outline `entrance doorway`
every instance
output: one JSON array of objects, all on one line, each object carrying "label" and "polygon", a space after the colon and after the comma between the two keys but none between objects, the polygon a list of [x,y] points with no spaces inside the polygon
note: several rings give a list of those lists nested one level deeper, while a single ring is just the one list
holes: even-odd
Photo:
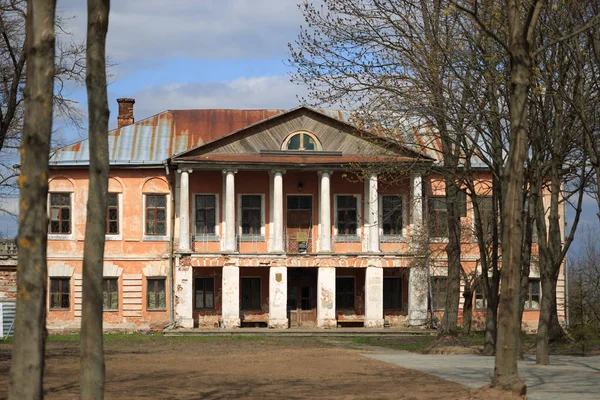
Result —
[{"label": "entrance doorway", "polygon": [[289,253],[304,254],[312,252],[312,195],[288,195],[287,200],[286,250]]},{"label": "entrance doorway", "polygon": [[316,307],[317,301],[317,268],[288,268],[288,292],[287,309],[290,328],[316,327],[317,313]]}]

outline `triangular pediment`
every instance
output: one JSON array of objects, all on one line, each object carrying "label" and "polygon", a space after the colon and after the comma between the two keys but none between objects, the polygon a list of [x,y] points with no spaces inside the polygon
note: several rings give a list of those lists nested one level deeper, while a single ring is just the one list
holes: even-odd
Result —
[{"label": "triangular pediment", "polygon": [[[237,131],[211,142],[174,156],[172,161],[200,161],[217,159],[221,156],[254,156],[260,155],[283,156],[290,154],[316,158],[342,156],[356,159],[374,157],[402,157],[408,159],[416,159],[427,160],[428,157],[413,150],[386,139],[365,132],[345,122],[321,113],[306,107],[300,107]],[[293,151],[285,150],[287,141],[293,135],[299,132],[307,132],[318,141],[318,151]]]}]

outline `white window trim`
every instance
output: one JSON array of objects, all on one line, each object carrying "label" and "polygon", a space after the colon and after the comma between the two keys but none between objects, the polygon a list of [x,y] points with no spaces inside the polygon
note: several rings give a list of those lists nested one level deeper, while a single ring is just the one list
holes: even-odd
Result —
[{"label": "white window trim", "polygon": [[[381,242],[385,242],[396,241],[395,238],[402,242],[406,241],[407,229],[407,196],[403,194],[385,194],[379,196],[378,200],[379,212],[379,233]],[[383,198],[388,196],[391,197],[400,197],[402,206],[402,227],[401,234],[397,234],[393,235],[383,233],[383,219],[384,215],[383,206]],[[391,240],[385,240],[385,238],[394,238]]]},{"label": "white window trim", "polygon": [[220,239],[220,226],[221,222],[220,217],[220,205],[219,200],[220,198],[218,193],[208,193],[200,192],[192,194],[193,203],[192,206],[192,229],[194,240],[198,237],[199,238],[210,238],[214,235],[198,235],[196,232],[196,195],[211,195],[215,196],[215,232],[214,237],[217,238],[213,241],[218,242]]},{"label": "white window trim", "polygon": [[301,136],[300,143],[300,147],[303,147],[303,139],[302,135],[306,134],[314,140],[316,144],[316,150],[307,150],[310,151],[322,151],[322,145],[320,141],[317,136],[313,133],[309,131],[305,130],[298,130],[289,134],[284,140],[281,147],[281,150],[286,151],[308,151],[304,149],[288,150],[287,147],[289,142],[294,136],[299,135]]},{"label": "white window trim", "polygon": [[[143,193],[142,200],[143,224],[142,228],[143,236],[142,241],[169,241],[171,233],[171,201],[171,193],[157,192],[155,193]],[[165,218],[166,230],[166,235],[147,235],[145,231],[146,227],[146,197],[149,195],[164,195],[166,200],[166,214]]]},{"label": "white window trim", "polygon": [[[334,224],[333,229],[334,237],[355,237],[359,238],[365,235],[361,235],[360,229],[364,227],[362,216],[362,208],[361,195],[356,193],[335,193],[334,196]],[[356,198],[357,220],[357,226],[355,235],[339,235],[337,226],[338,218],[338,196],[352,196]]]},{"label": "white window trim", "polygon": [[[118,241],[122,240],[123,225],[122,220],[123,222],[123,202],[122,198],[123,194],[120,192],[109,192],[109,194],[117,194],[118,220],[118,234],[105,234],[105,241]],[[108,204],[107,209],[108,211]]]},{"label": "white window trim", "polygon": [[237,215],[238,237],[256,237],[260,235],[250,234],[242,234],[242,196],[261,196],[261,229],[260,236],[264,238],[266,234],[265,208],[265,207],[265,193],[237,193]]},{"label": "white window trim", "polygon": [[[48,228],[48,233],[47,240],[75,240],[74,229],[75,214],[74,201],[74,192],[70,191],[52,191],[48,192],[47,201]],[[68,234],[54,233],[50,233],[51,215],[50,216],[51,202],[51,193],[69,193],[70,197],[70,232],[72,232]]]}]

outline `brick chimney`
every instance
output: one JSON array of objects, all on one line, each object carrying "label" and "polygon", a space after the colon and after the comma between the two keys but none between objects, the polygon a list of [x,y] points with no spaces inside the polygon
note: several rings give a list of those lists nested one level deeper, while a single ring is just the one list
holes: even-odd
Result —
[{"label": "brick chimney", "polygon": [[118,98],[117,101],[119,105],[118,118],[118,128],[121,128],[125,126],[130,125],[134,123],[134,119],[133,106],[135,102],[135,98]]}]

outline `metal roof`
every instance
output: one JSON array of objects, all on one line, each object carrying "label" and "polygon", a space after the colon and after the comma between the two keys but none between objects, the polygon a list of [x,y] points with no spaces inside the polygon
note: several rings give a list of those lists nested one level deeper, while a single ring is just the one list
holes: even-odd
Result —
[{"label": "metal roof", "polygon": [[[168,110],[135,123],[109,132],[109,164],[122,166],[133,165],[141,166],[145,165],[152,166],[162,165],[167,159],[246,128],[284,113],[306,107],[301,106],[291,110],[278,109],[266,110],[201,109],[187,110]],[[86,139],[59,149],[50,157],[50,166],[84,166],[89,164],[89,141]],[[330,117],[348,125],[352,125],[352,113],[348,111],[334,110],[312,110]],[[441,156],[430,145],[423,143],[419,145],[403,144],[406,148],[429,156],[439,162]]]}]

